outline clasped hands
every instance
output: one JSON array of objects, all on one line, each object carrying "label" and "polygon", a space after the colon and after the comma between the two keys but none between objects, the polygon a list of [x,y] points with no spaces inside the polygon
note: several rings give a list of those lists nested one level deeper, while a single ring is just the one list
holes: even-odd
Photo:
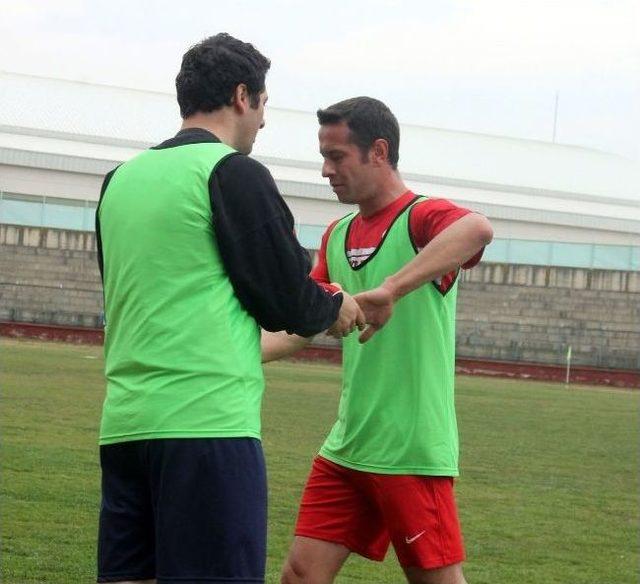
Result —
[{"label": "clasped hands", "polygon": [[[342,290],[343,302],[337,319],[331,327],[327,330],[327,334],[336,338],[344,337],[352,333],[356,328],[361,331],[359,338],[359,343],[365,343],[379,330],[383,327],[392,315],[395,299],[391,290],[383,284],[376,288],[352,296]],[[332,285],[340,287],[336,283]]]}]

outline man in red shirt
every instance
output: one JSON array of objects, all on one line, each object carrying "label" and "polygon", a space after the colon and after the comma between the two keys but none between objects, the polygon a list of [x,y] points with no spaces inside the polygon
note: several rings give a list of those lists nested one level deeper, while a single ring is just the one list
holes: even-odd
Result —
[{"label": "man in red shirt", "polygon": [[[399,128],[396,118],[382,102],[359,96],[318,111],[320,152],[324,160],[322,171],[341,202],[359,205],[359,211],[335,222],[325,232],[313,278],[330,290],[337,290],[334,281],[353,294],[365,313],[368,326],[359,338],[365,349],[349,336],[343,346],[343,389],[338,420],[316,458],[304,491],[294,539],[282,576],[283,584],[330,584],[351,552],[380,561],[392,543],[409,582],[432,584],[465,584],[462,567],[464,552],[453,492],[453,477],[457,475],[457,431],[453,401],[453,378],[456,277],[460,267],[470,268],[480,260],[484,246],[492,240],[492,228],[484,217],[445,200],[418,197],[407,188],[397,170],[399,155]],[[274,359],[301,345],[301,339],[275,335],[263,337],[263,361]],[[375,342],[367,342],[389,322]]]}]

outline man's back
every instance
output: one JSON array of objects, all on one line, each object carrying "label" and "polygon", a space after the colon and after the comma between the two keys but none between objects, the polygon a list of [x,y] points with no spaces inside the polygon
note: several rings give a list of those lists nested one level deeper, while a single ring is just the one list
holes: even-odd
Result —
[{"label": "man's back", "polygon": [[241,435],[259,437],[259,408],[263,388],[257,323],[239,304],[221,260],[214,232],[208,186],[209,177],[219,162],[235,151],[222,143],[201,143],[146,151],[114,171],[102,196],[98,213],[103,262],[106,326],[105,349],[108,386],[101,431],[101,443],[156,437],[224,437]]}]

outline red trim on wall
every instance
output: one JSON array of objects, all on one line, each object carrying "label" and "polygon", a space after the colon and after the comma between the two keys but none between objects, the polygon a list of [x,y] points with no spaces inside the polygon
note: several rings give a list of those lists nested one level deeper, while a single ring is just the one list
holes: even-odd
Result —
[{"label": "red trim on wall", "polygon": [[[484,361],[467,359],[456,359],[456,372],[463,374],[534,380],[538,381],[565,382],[566,378],[566,370],[565,366],[523,362]],[[602,385],[635,389],[640,389],[640,370],[618,370],[576,366],[570,369],[570,384]]]},{"label": "red trim on wall", "polygon": [[0,321],[0,336],[15,338],[25,338],[36,339],[46,341],[61,341],[71,343],[101,345],[104,341],[104,336],[103,329],[81,327],[61,326],[40,324]]},{"label": "red trim on wall", "polygon": [[[525,362],[510,362],[456,358],[456,373],[468,375],[474,375],[505,378],[526,379],[564,383],[566,379],[566,370],[564,366]],[[625,388],[640,389],[640,370],[617,370],[588,367],[572,367],[570,373],[570,384],[602,385]],[[320,360],[341,364],[341,352],[338,348],[320,347],[307,347],[296,354],[295,359],[316,361]]]},{"label": "red trim on wall", "polygon": [[[566,373],[564,366],[534,363],[493,361],[458,358],[456,362],[456,372],[462,374],[495,377],[557,382],[564,382]],[[35,324],[0,321],[0,336],[15,338],[27,338],[48,341],[60,341],[74,343],[101,345],[104,340],[103,329]],[[570,382],[576,384],[602,385],[625,388],[640,389],[640,370],[615,370],[586,367],[572,367]],[[295,360],[321,361],[339,364],[342,357],[340,348],[311,346],[296,353]]]}]

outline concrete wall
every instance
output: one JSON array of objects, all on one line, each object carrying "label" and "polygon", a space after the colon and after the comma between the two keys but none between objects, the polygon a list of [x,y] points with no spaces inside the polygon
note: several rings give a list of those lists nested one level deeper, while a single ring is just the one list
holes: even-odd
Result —
[{"label": "concrete wall", "polygon": [[[572,346],[573,364],[615,368],[640,369],[640,273],[602,270],[495,264],[482,264],[461,276],[458,309],[458,353],[461,357],[554,363],[564,363],[568,345]],[[80,326],[100,326],[102,315],[102,291],[96,259],[95,233],[40,228],[0,225],[0,320]]]}]

